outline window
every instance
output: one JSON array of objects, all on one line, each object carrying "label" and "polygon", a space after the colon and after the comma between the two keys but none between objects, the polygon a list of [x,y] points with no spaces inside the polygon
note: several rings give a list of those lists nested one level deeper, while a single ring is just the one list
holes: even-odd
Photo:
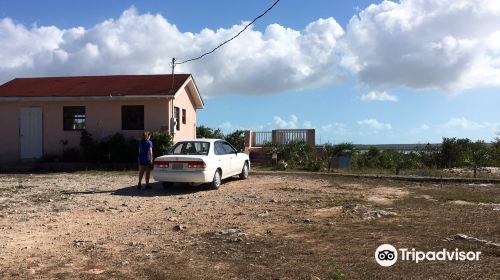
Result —
[{"label": "window", "polygon": [[221,141],[217,141],[216,143],[215,141],[214,151],[216,155],[224,155],[225,153],[225,151]]},{"label": "window", "polygon": [[143,130],[144,128],[144,106],[142,105],[137,105],[139,106],[133,105],[135,106],[122,106],[122,130]]},{"label": "window", "polygon": [[182,109],[182,124],[186,124],[186,109]]},{"label": "window", "polygon": [[168,154],[173,155],[208,155],[210,144],[209,142],[192,141],[189,141],[185,142],[179,142],[171,148],[171,149]]},{"label": "window", "polygon": [[83,130],[86,128],[85,123],[86,125],[86,120],[85,107],[83,106],[69,106],[67,107],[63,107],[63,129],[66,130]]},{"label": "window", "polygon": [[226,154],[229,154],[236,153],[236,151],[230,144],[226,142],[222,142],[222,144]]},{"label": "window", "polygon": [[179,107],[174,107],[174,118],[176,122],[175,123],[175,128],[176,130],[180,130],[180,118],[179,113],[180,115],[180,111]]}]

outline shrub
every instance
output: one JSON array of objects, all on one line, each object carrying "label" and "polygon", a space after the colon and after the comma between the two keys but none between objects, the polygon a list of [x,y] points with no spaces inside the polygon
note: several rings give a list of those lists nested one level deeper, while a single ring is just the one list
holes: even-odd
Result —
[{"label": "shrub", "polygon": [[278,161],[277,165],[277,169],[280,170],[286,170],[288,167],[288,163],[286,161],[282,160]]},{"label": "shrub", "polygon": [[75,148],[64,149],[62,156],[62,161],[65,162],[78,162],[82,160],[82,158],[80,152]]},{"label": "shrub", "polygon": [[[153,145],[153,156],[156,157],[167,154],[169,150],[173,144],[172,137],[167,132],[161,131],[157,131],[159,132],[152,132],[151,135],[150,140],[152,141]],[[136,145],[136,149],[137,151],[137,147]]]},{"label": "shrub", "polygon": [[213,138],[220,139],[224,138],[223,135],[223,134],[219,128],[218,130],[218,128],[214,130],[210,128],[209,128],[202,125],[196,127],[196,134],[197,138]]},{"label": "shrub", "polygon": [[308,169],[312,167],[316,168],[317,164],[314,162],[320,161],[318,156],[316,155],[316,151],[308,144],[301,140],[294,140],[284,144],[278,144],[268,143],[264,145],[267,147],[267,154],[270,156],[276,153],[279,161],[283,161],[287,163],[287,167],[290,168]]},{"label": "shrub", "polygon": [[237,130],[232,133],[228,135],[224,136],[224,139],[236,148],[236,149],[240,151],[244,151],[245,147],[244,131],[241,130]]}]

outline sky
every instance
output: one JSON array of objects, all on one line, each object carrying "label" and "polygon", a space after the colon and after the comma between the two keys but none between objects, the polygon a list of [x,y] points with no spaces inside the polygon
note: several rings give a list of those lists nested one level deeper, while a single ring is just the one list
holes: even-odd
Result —
[{"label": "sky", "polygon": [[[388,1],[346,0],[281,0],[275,7],[237,38],[203,59],[175,66],[176,73],[191,73],[205,102],[205,108],[198,111],[198,125],[222,129],[226,134],[238,129],[258,131],[286,128],[315,128],[318,143],[350,142],[360,144],[441,142],[442,137],[458,137],[491,142],[500,132],[500,0],[412,0]],[[18,77],[171,73],[170,62],[173,56],[181,61],[198,56],[238,33],[245,25],[268,8],[275,0],[247,1],[222,0],[206,1],[197,0],[130,1],[126,0],[88,1],[12,1],[0,0],[0,84]]]}]

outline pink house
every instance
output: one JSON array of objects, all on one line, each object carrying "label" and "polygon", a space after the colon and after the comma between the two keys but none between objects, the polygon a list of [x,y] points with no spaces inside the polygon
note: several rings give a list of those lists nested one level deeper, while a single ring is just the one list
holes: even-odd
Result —
[{"label": "pink house", "polygon": [[32,78],[17,78],[0,86],[0,163],[9,163],[38,158],[45,154],[63,152],[61,141],[69,143],[65,147],[79,146],[81,132],[84,128],[96,138],[103,138],[118,132],[127,137],[131,136],[139,138],[144,130],[155,131],[167,131],[174,136],[174,141],[196,137],[196,109],[204,109],[204,104],[191,74],[177,74],[173,75],[139,75],[93,76]]}]

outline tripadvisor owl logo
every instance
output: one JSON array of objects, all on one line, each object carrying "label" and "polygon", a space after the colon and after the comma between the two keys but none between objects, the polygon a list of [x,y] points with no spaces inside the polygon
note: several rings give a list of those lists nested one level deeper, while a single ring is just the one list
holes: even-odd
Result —
[{"label": "tripadvisor owl logo", "polygon": [[397,251],[395,247],[389,244],[382,244],[376,249],[375,254],[375,259],[379,265],[387,267],[395,264],[397,260]]},{"label": "tripadvisor owl logo", "polygon": [[415,249],[401,248],[397,249],[393,246],[389,244],[382,244],[375,250],[375,260],[380,265],[386,267],[394,265],[398,259],[398,252],[399,250],[399,260],[404,261],[410,261],[417,264],[421,262],[432,261],[479,261],[481,253],[480,251],[461,251],[457,248],[451,250],[444,248],[438,251],[420,251]]}]

